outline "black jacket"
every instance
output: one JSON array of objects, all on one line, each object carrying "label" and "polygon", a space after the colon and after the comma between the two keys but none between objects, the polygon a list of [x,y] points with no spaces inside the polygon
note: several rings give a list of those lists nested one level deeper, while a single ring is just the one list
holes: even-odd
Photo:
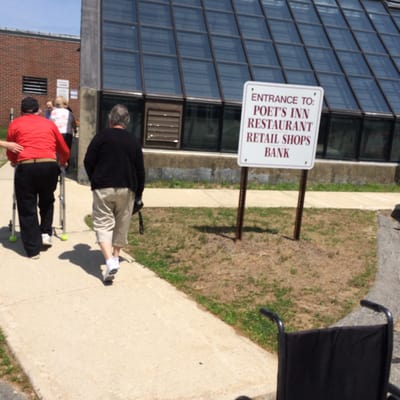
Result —
[{"label": "black jacket", "polygon": [[135,192],[136,198],[141,197],[144,189],[145,179],[145,174],[143,156],[142,150],[140,144],[133,134],[124,129],[112,128],[107,128],[94,136],[88,147],[84,160],[84,165],[90,181],[92,190],[104,188],[129,188]]}]

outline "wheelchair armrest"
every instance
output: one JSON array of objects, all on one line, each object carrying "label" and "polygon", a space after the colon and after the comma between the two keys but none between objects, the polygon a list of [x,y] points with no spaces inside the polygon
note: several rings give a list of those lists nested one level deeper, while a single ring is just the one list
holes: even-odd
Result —
[{"label": "wheelchair armrest", "polygon": [[261,308],[260,311],[260,313],[268,318],[273,322],[275,322],[278,328],[278,330],[280,334],[284,333],[284,325],[282,321],[279,316],[275,313],[265,308]]},{"label": "wheelchair armrest", "polygon": [[388,394],[391,396],[387,398],[389,399],[396,400],[400,400],[400,388],[390,383],[388,385]]}]

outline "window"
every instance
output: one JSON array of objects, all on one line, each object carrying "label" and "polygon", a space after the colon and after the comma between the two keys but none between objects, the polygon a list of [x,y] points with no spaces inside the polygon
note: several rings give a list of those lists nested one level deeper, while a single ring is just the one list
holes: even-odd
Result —
[{"label": "window", "polygon": [[23,76],[22,91],[23,93],[41,95],[47,95],[48,87],[47,78],[42,78]]}]

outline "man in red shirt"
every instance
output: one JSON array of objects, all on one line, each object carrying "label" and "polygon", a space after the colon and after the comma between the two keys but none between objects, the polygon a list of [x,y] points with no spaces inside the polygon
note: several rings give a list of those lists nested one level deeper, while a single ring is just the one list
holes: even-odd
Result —
[{"label": "man in red shirt", "polygon": [[[70,151],[56,125],[51,121],[37,114],[39,110],[38,101],[32,97],[25,97],[21,103],[21,116],[12,121],[9,126],[7,136],[7,141],[19,143],[24,149],[18,153],[7,150],[7,156],[12,165],[16,167],[14,182],[20,226],[21,237],[27,256],[38,260],[42,247],[51,247],[51,241],[54,206],[54,193],[57,186],[59,171],[59,166],[66,166],[70,155]],[[39,206],[40,222],[38,216],[37,207]]]}]

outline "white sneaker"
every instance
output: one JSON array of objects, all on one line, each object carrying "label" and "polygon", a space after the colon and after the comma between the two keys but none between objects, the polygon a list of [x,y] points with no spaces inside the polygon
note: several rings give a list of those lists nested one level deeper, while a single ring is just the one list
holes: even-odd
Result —
[{"label": "white sneaker", "polygon": [[115,262],[116,261],[112,258],[106,262],[106,271],[104,277],[104,282],[112,282],[115,276],[115,275],[118,271],[119,267],[119,263]]},{"label": "white sneaker", "polygon": [[50,235],[45,233],[43,234],[42,235],[42,245],[46,247],[51,247],[52,245],[52,240]]}]

